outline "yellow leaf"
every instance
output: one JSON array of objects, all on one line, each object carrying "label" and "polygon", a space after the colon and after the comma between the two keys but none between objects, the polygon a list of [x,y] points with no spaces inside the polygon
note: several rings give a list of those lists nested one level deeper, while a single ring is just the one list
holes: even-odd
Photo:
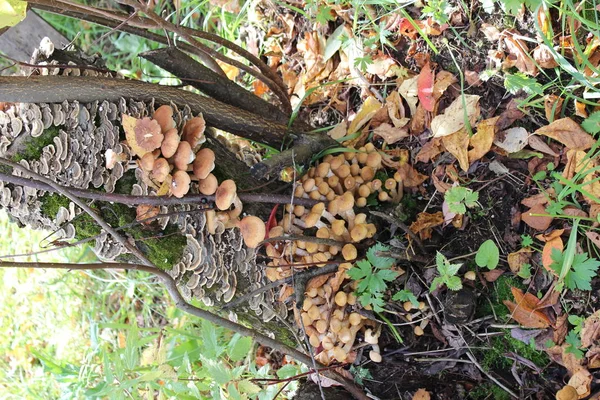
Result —
[{"label": "yellow leaf", "polygon": [[565,145],[568,149],[577,150],[588,150],[595,142],[594,138],[582,129],[580,125],[571,119],[567,117],[555,121],[550,124],[539,129],[534,132],[535,134],[547,136]]},{"label": "yellow leaf", "polygon": [[468,159],[470,163],[483,157],[490,149],[494,139],[496,131],[496,123],[499,117],[494,117],[480,122],[477,127],[477,133],[470,138],[470,145],[472,148],[468,153]]},{"label": "yellow leaf", "polygon": [[0,0],[0,28],[8,26],[13,26],[25,19],[26,15],[27,6],[27,2],[19,0]]},{"label": "yellow leaf", "polygon": [[[443,114],[436,116],[431,122],[431,129],[433,133],[433,137],[440,137],[450,135],[464,128],[465,126],[465,114],[471,126],[473,125],[479,116],[480,112],[479,102],[480,96],[474,95],[464,95],[464,100],[461,95],[446,109]],[[463,99],[466,106],[466,113],[463,104]]]},{"label": "yellow leaf", "polygon": [[442,137],[442,143],[448,152],[449,152],[456,157],[462,170],[466,172],[469,167],[468,151],[469,137],[468,132],[464,128],[450,135]]},{"label": "yellow leaf", "polygon": [[383,106],[378,100],[370,96],[365,101],[350,124],[348,130],[348,134],[352,134],[356,132],[372,118]]}]

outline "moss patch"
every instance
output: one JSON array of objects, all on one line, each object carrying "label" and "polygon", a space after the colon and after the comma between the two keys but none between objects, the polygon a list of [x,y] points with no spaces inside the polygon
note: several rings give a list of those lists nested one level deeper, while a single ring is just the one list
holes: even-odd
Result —
[{"label": "moss patch", "polygon": [[549,358],[545,352],[537,350],[532,346],[512,337],[509,330],[505,330],[505,335],[494,337],[490,340],[489,348],[484,351],[478,351],[478,357],[483,368],[488,371],[496,369],[505,370],[510,369],[513,364],[513,360],[507,358],[503,355],[511,351],[531,361],[537,366],[542,367],[549,363]]},{"label": "moss patch", "polygon": [[18,162],[24,159],[28,161],[39,159],[42,153],[43,148],[53,143],[53,139],[59,134],[59,127],[52,126],[43,131],[42,135],[38,137],[28,137],[20,144],[18,153],[13,155],[12,159],[14,162]]},{"label": "moss patch", "polygon": [[468,399],[479,400],[510,400],[511,398],[509,394],[502,389],[496,385],[489,383],[485,383],[477,386],[468,392]]},{"label": "moss patch", "polygon": [[[140,249],[158,268],[169,270],[180,259],[187,242],[186,237],[180,233],[176,225],[170,224],[161,232],[156,225],[144,226],[137,224],[120,230],[127,236],[133,238]],[[121,204],[113,204],[105,202],[97,202],[92,207],[108,224],[115,228],[125,226],[135,221],[136,215],[135,209]],[[72,222],[75,228],[77,240],[86,239],[101,234],[101,229],[95,221],[87,214],[81,213]],[[55,194],[46,194],[40,199],[42,203],[41,210],[44,215],[53,219],[57,214],[60,207],[68,208],[69,200],[62,196]],[[123,261],[134,261],[128,257]]]}]

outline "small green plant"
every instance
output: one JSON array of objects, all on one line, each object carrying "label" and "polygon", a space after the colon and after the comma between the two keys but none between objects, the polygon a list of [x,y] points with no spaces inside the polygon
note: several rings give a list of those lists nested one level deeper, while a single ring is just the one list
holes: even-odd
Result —
[{"label": "small green plant", "polygon": [[410,290],[404,289],[399,291],[392,297],[392,300],[397,301],[405,302],[409,300],[414,307],[419,307],[419,302],[417,298]]},{"label": "small green plant", "polygon": [[359,282],[356,291],[360,303],[365,307],[370,306],[376,312],[382,312],[385,303],[383,297],[388,286],[387,282],[395,280],[398,276],[398,272],[390,269],[393,265],[395,260],[389,257],[380,256],[379,253],[390,250],[387,246],[379,243],[367,250],[367,257],[363,260],[357,261],[355,266],[347,271],[350,278]]},{"label": "small green plant", "polygon": [[432,19],[440,24],[444,24],[449,21],[449,17],[453,11],[453,7],[445,0],[429,0],[425,6],[421,10],[422,15],[432,17]]},{"label": "small green plant", "polygon": [[600,263],[597,259],[588,258],[588,253],[576,253],[577,241],[577,232],[579,221],[575,218],[567,246],[563,252],[557,249],[553,249],[551,255],[553,262],[550,267],[559,277],[554,290],[562,291],[565,285],[570,290],[580,289],[581,290],[591,290],[591,281],[596,275]]},{"label": "small green plant", "polygon": [[366,368],[364,368],[359,366],[351,365],[349,370],[357,384],[359,385],[363,385],[363,380],[366,379],[372,379],[372,375],[370,371]]},{"label": "small green plant", "polygon": [[566,337],[564,341],[568,344],[565,348],[565,353],[570,353],[574,355],[578,359],[583,358],[584,354],[581,348],[581,341],[579,336],[574,330],[570,330]]},{"label": "small green plant", "polygon": [[441,275],[433,279],[433,281],[430,288],[430,292],[432,292],[442,285],[446,285],[450,290],[458,290],[462,289],[462,283],[460,278],[456,275],[463,264],[450,264],[449,260],[441,253],[437,251],[436,258],[436,265],[438,272]]},{"label": "small green plant", "polygon": [[595,111],[597,112],[592,113],[581,123],[581,127],[587,131],[589,133],[594,135],[600,132],[600,111]]},{"label": "small green plant", "polygon": [[448,205],[449,211],[453,213],[462,215],[466,213],[467,208],[472,208],[476,206],[479,198],[479,194],[468,188],[460,186],[455,186],[447,190],[444,197],[445,201]]},{"label": "small green plant", "polygon": [[476,263],[479,267],[487,267],[490,271],[496,268],[499,262],[499,250],[496,244],[491,240],[486,240],[479,248],[476,255],[475,259]]},{"label": "small green plant", "polygon": [[521,235],[521,245],[524,247],[528,247],[532,245],[533,244],[533,240],[530,235]]}]

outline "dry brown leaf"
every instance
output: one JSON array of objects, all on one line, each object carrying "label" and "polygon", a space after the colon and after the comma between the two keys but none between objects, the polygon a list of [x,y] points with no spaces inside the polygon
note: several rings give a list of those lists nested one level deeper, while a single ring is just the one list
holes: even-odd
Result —
[{"label": "dry brown leaf", "polygon": [[506,129],[512,125],[514,121],[519,120],[524,117],[525,114],[519,109],[519,105],[513,98],[508,104],[505,110],[501,114],[499,119],[497,123],[497,129],[502,130]]},{"label": "dry brown leaf", "polygon": [[545,69],[558,67],[558,64],[548,46],[541,44],[534,49],[532,55],[533,53],[533,58],[537,63],[541,67]]},{"label": "dry brown leaf", "polygon": [[417,171],[411,166],[407,163],[400,165],[397,171],[402,179],[404,187],[416,187],[423,183],[428,177],[425,175],[421,174]]},{"label": "dry brown leaf", "polygon": [[505,271],[501,269],[498,268],[493,270],[485,272],[482,274],[487,282],[491,283],[497,280]]},{"label": "dry brown leaf", "polygon": [[592,241],[596,247],[600,248],[600,234],[596,232],[590,231],[586,231],[585,234],[590,241]]},{"label": "dry brown leaf", "polygon": [[432,180],[435,187],[441,194],[443,194],[453,186],[451,183],[444,182],[439,179],[436,175],[432,175]]},{"label": "dry brown leaf", "polygon": [[545,243],[550,241],[558,237],[561,237],[564,233],[565,229],[556,229],[548,233],[542,233],[535,236],[536,238],[537,239]]},{"label": "dry brown leaf", "polygon": [[342,122],[337,125],[332,129],[328,132],[328,134],[332,139],[337,140],[347,135],[347,123],[344,119]]},{"label": "dry brown leaf", "polygon": [[553,121],[559,118],[563,105],[564,99],[556,95],[551,94],[545,96],[544,101],[545,116],[548,121]]},{"label": "dry brown leaf", "polygon": [[530,293],[523,293],[520,289],[512,287],[511,290],[515,299],[515,303],[505,299],[504,304],[509,308],[511,318],[516,321],[524,327],[529,328],[546,328],[550,326],[550,320],[544,313],[535,309],[538,307],[539,299]]},{"label": "dry brown leaf", "polygon": [[493,143],[504,150],[508,153],[513,153],[517,152],[521,150],[527,145],[529,135],[525,128],[519,127],[514,128],[510,128],[498,133],[495,138]]},{"label": "dry brown leaf", "polygon": [[444,150],[441,144],[441,138],[433,138],[423,145],[416,157],[416,161],[419,162],[427,163],[431,161],[438,155],[444,151]]},{"label": "dry brown leaf", "polygon": [[530,208],[538,204],[545,205],[549,203],[549,197],[553,196],[555,194],[554,193],[553,189],[549,189],[546,193],[540,193],[536,195],[531,196],[522,200],[521,203],[523,205]]},{"label": "dry brown leaf", "polygon": [[569,216],[574,217],[578,217],[587,218],[588,214],[584,211],[574,206],[567,206],[563,208],[563,214]]},{"label": "dry brown leaf", "polygon": [[[588,349],[588,350],[585,355],[588,361],[587,366],[590,369],[595,369],[600,368],[600,346],[593,346]],[[596,400],[598,400],[597,397]]]},{"label": "dry brown leaf", "polygon": [[583,118],[587,118],[588,116],[588,114],[586,108],[586,104],[581,102],[577,100],[574,100],[575,111],[575,115]]},{"label": "dry brown leaf", "polygon": [[480,75],[476,71],[466,70],[465,73],[465,79],[470,86],[478,87],[482,85],[483,83],[484,82],[480,79]]},{"label": "dry brown leaf", "polygon": [[533,253],[533,251],[529,248],[523,248],[515,252],[508,254],[507,261],[512,272],[518,275],[523,265],[530,263],[530,259]]},{"label": "dry brown leaf", "polygon": [[581,347],[588,348],[597,343],[600,338],[600,309],[585,319],[582,327],[580,337],[581,335]]},{"label": "dry brown leaf", "polygon": [[449,152],[457,159],[462,170],[466,172],[469,167],[468,147],[469,141],[469,135],[466,129],[464,128],[452,134],[445,136],[441,136],[442,143],[448,152]]},{"label": "dry brown leaf", "polygon": [[514,63],[514,66],[522,72],[528,75],[535,76],[539,73],[534,61],[529,54],[529,50],[526,42],[522,39],[518,39],[509,32],[504,35],[504,42],[509,53],[509,56]]},{"label": "dry brown leaf", "polygon": [[[434,137],[441,137],[449,135],[462,129],[465,127],[465,116],[468,120],[470,125],[473,126],[480,114],[479,100],[481,96],[471,95],[464,95],[457,98],[445,109],[443,114],[436,116],[431,122],[431,129]],[[466,110],[463,106],[463,101],[465,102]]]},{"label": "dry brown leaf", "polygon": [[425,389],[420,388],[415,393],[412,398],[412,400],[430,400],[431,398],[431,396],[429,392]]},{"label": "dry brown leaf", "polygon": [[469,164],[483,157],[486,153],[490,151],[496,132],[496,123],[500,117],[495,117],[481,121],[477,126],[477,133],[470,138],[470,145],[472,149],[468,151],[468,158]]},{"label": "dry brown leaf", "polygon": [[386,99],[385,105],[388,111],[388,115],[394,127],[398,128],[402,128],[408,123],[410,119],[406,117],[403,103],[398,91],[393,91]]},{"label": "dry brown leaf", "polygon": [[437,212],[433,214],[422,212],[417,215],[417,220],[411,224],[410,229],[413,233],[418,234],[422,240],[431,238],[431,228],[441,225],[444,221],[442,212]]},{"label": "dry brown leaf", "polygon": [[531,227],[536,230],[541,231],[548,229],[553,220],[553,217],[545,215],[542,216],[533,214],[547,214],[545,208],[542,204],[537,204],[528,210],[522,213],[522,219],[525,223]]},{"label": "dry brown leaf", "polygon": [[370,74],[377,75],[380,79],[385,80],[383,79],[394,77],[400,74],[402,69],[392,57],[382,52],[378,52],[378,53],[372,56],[372,63],[367,64],[366,72]]},{"label": "dry brown leaf", "polygon": [[395,143],[404,138],[409,136],[408,130],[405,128],[400,128],[394,127],[387,123],[383,123],[373,130],[374,135],[382,137],[387,144],[391,144]]},{"label": "dry brown leaf", "polygon": [[369,96],[364,102],[357,113],[356,113],[355,117],[351,122],[348,128],[348,134],[352,134],[356,132],[372,118],[383,106],[378,100],[371,96]]},{"label": "dry brown leaf", "polygon": [[550,124],[535,131],[533,134],[544,135],[553,139],[565,145],[568,149],[575,150],[588,150],[595,142],[594,138],[583,130],[579,124],[567,117],[555,121]]},{"label": "dry brown leaf", "polygon": [[551,155],[555,157],[559,155],[547,144],[540,137],[536,135],[532,135],[528,137],[528,142],[529,146],[535,150],[539,151],[543,153]]},{"label": "dry brown leaf", "polygon": [[417,106],[415,114],[411,118],[409,126],[409,131],[414,135],[418,135],[422,134],[425,130],[428,124],[430,124],[430,119],[431,113],[428,113],[420,103]]},{"label": "dry brown leaf", "polygon": [[553,262],[551,255],[553,249],[557,249],[562,252],[564,248],[564,245],[562,240],[559,236],[546,242],[543,248],[542,257],[542,265],[550,272],[555,275],[557,275],[555,271],[549,267]]},{"label": "dry brown leaf", "polygon": [[294,289],[291,285],[284,284],[280,289],[278,298],[280,302],[283,302],[293,295],[294,291]]},{"label": "dry brown leaf", "polygon": [[441,70],[443,71],[438,72],[435,78],[433,89],[433,96],[437,103],[444,93],[449,86],[457,82],[457,78],[451,73],[447,71]]},{"label": "dry brown leaf", "polygon": [[318,288],[323,286],[332,275],[333,277],[333,273],[329,273],[331,274],[320,275],[310,279],[307,284],[306,286],[306,290],[308,290],[312,288]]},{"label": "dry brown leaf", "polygon": [[494,26],[490,24],[486,23],[482,23],[480,29],[488,41],[493,42],[497,42],[500,38],[500,31]]}]

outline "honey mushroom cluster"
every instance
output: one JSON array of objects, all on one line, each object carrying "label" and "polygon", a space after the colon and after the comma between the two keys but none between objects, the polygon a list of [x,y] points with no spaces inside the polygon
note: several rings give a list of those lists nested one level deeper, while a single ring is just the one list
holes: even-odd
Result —
[{"label": "honey mushroom cluster", "polygon": [[[218,180],[212,172],[215,167],[215,154],[210,148],[200,148],[205,141],[204,131],[206,126],[202,115],[190,119],[186,122],[180,135],[173,117],[173,109],[167,105],[162,105],[154,112],[153,117],[132,121],[133,129],[126,130],[127,142],[138,158],[137,163],[144,173],[143,177],[148,185],[156,190],[157,195],[171,194],[179,199],[189,192],[193,182],[197,183],[197,190],[203,195],[215,195],[215,204],[219,211],[211,210],[206,211],[208,233],[214,234],[220,229],[227,229],[236,227],[240,229],[247,247],[254,248],[265,238],[265,224],[257,217],[249,216],[239,220],[243,206],[237,194],[236,183],[232,180],[225,180],[219,185]],[[137,207],[138,218],[142,219],[158,214],[158,207],[142,206]],[[124,115],[124,125],[127,116]]]},{"label": "honey mushroom cluster", "polygon": [[328,365],[332,360],[345,361],[350,356],[358,332],[364,328],[364,341],[372,346],[369,356],[375,362],[381,361],[378,337],[370,326],[374,324],[352,310],[356,303],[354,283],[341,286],[342,281],[348,278],[346,271],[352,267],[352,263],[357,257],[357,248],[353,245],[376,234],[376,225],[367,222],[367,214],[355,213],[353,208],[366,206],[368,198],[374,195],[381,201],[400,201],[403,194],[402,180],[398,173],[384,181],[376,178],[377,172],[382,169],[382,158],[373,144],[369,143],[354,152],[326,156],[318,165],[309,169],[297,183],[294,196],[320,201],[311,208],[287,204],[285,214],[278,225],[270,230],[269,237],[278,237],[286,233],[305,234],[305,230],[311,228],[316,229],[315,236],[319,239],[328,239],[340,243],[335,245],[322,244],[307,240],[299,240],[288,243],[281,242],[267,245],[266,251],[271,260],[268,265],[266,276],[273,281],[287,277],[291,274],[291,264],[302,264],[322,266],[335,257],[342,257],[345,262],[339,265],[339,271],[320,287],[308,289],[300,316],[311,345],[320,351],[316,358]]}]

